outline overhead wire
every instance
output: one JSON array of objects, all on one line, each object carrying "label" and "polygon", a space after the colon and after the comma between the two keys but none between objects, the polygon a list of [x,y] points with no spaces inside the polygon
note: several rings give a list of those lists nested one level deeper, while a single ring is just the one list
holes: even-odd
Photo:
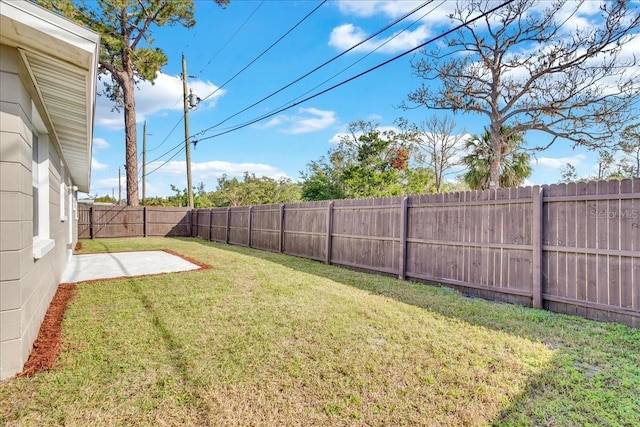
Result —
[{"label": "overhead wire", "polygon": [[[347,67],[341,70],[295,98],[280,105],[276,109],[281,108],[292,102],[294,102],[330,81],[367,58],[371,55],[379,50],[401,34],[419,22],[443,4],[447,0],[443,0],[436,6],[427,12],[397,33],[390,37],[371,51]],[[246,108],[216,124],[194,135],[196,136],[217,127],[223,123],[274,95],[290,86],[325,65],[357,47],[383,32],[428,4],[432,3],[434,0],[425,3],[420,7],[415,9],[408,14],[388,25],[383,29],[378,31],[371,36],[343,52],[296,80]]]},{"label": "overhead wire", "polygon": [[265,54],[274,47],[287,36],[327,2],[327,0],[322,0],[320,4],[319,4],[292,27],[274,42],[251,61],[225,82],[219,87],[200,100],[203,101],[209,98],[223,88],[237,77],[252,65]]},{"label": "overhead wire", "polygon": [[264,115],[252,120],[213,135],[203,138],[199,138],[199,142],[227,134],[243,128],[283,112],[317,97],[331,91],[384,66],[449,35],[450,34],[490,14],[511,3],[516,0],[508,0],[487,11],[483,12],[479,15],[446,31],[445,32],[426,41],[373,67],[370,68],[328,88],[314,94],[290,105]]},{"label": "overhead wire", "polygon": [[[249,15],[230,37],[226,41],[214,55],[203,67],[198,73],[200,76],[204,70],[224,49],[231,41],[244,27],[258,10],[265,2],[267,0],[263,0]],[[181,115],[178,121],[172,128],[162,142],[155,147],[147,150],[147,153],[154,151],[158,149],[168,140],[180,123],[184,120],[184,116]],[[182,96],[180,96],[174,105],[182,100]],[[142,168],[139,167],[138,174],[140,174]],[[139,156],[139,162],[142,156]],[[188,49],[188,45],[187,43],[186,49]],[[196,31],[193,37],[195,38]]]},{"label": "overhead wire", "polygon": [[175,150],[180,149],[179,150],[161,164],[149,172],[147,172],[145,176],[149,176],[151,174],[155,172],[159,169],[163,167],[172,160],[178,155],[182,153],[182,149],[181,149],[184,145],[184,141],[182,141],[171,149],[165,153],[161,156],[147,163],[149,164],[149,165],[159,160],[171,152]]},{"label": "overhead wire", "polygon": [[400,22],[431,3],[436,0],[429,0],[418,6],[409,12],[393,21],[364,39],[318,66],[284,86],[230,116],[210,127],[201,131],[195,135],[206,133],[206,132],[223,124],[229,120],[254,107],[295,84],[329,64],[372,39]]},{"label": "overhead wire", "polygon": [[[173,127],[167,136],[163,140],[162,142],[155,147],[151,149],[146,150],[147,153],[154,151],[160,148],[169,138],[175,130],[179,124],[183,121],[184,117],[182,115],[177,123]],[[144,165],[141,164],[138,168],[137,173],[141,180],[143,177],[141,176]],[[142,163],[141,161],[143,154],[142,152],[138,157],[138,163]],[[145,173],[145,177],[149,175],[149,173]],[[172,148],[169,152],[178,147]],[[168,152],[161,156],[161,157],[167,154]],[[147,165],[151,162],[146,162]],[[158,159],[153,160],[157,161]]]},{"label": "overhead wire", "polygon": [[160,148],[169,138],[176,129],[180,123],[184,120],[184,116],[182,115],[181,114],[180,118],[167,135],[156,147],[147,150],[147,153],[154,151]]},{"label": "overhead wire", "polygon": [[[326,0],[322,0],[317,6],[308,13],[299,21],[257,56],[229,79],[219,87],[205,97],[201,99],[201,102],[209,98],[224,87],[233,80],[274,47],[294,30],[299,26],[321,7],[323,5],[328,1]],[[153,161],[156,161],[163,157],[183,144],[184,144],[185,140],[183,141]],[[152,171],[145,174],[147,176],[167,163],[177,155],[176,152],[170,159],[166,161],[160,166]],[[164,141],[167,139],[180,122],[178,122]],[[256,9],[245,22],[253,15],[257,9]]]},{"label": "overhead wire", "polygon": [[266,0],[264,0],[258,4],[258,5],[253,11],[227,40],[206,64],[202,68],[198,73],[198,75],[201,75],[205,68],[209,66],[226,47],[244,27],[260,8],[264,4]]},{"label": "overhead wire", "polygon": [[[481,13],[477,16],[446,31],[424,42],[366,70],[325,89],[292,104],[244,123],[240,125],[232,127],[224,131],[203,138],[199,138],[198,142],[204,141],[233,132],[263,120],[281,113],[338,88],[350,82],[382,67],[401,58],[441,39],[461,29],[466,26],[475,22],[515,1],[516,0],[507,0],[502,3],[494,7],[487,11]],[[177,156],[178,152],[155,169],[147,175],[156,171],[164,166],[171,160]],[[184,144],[185,140],[169,151],[170,152]],[[200,132],[192,136],[200,135]],[[161,157],[169,153],[167,152]]]}]

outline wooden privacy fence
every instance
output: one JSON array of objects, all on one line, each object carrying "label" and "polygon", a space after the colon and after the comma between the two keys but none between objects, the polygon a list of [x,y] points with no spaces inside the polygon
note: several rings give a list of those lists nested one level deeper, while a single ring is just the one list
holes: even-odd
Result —
[{"label": "wooden privacy fence", "polygon": [[129,208],[96,206],[80,211],[79,238],[129,236],[189,236],[313,259],[328,263],[454,286],[466,293],[601,320],[613,320],[640,327],[640,179],[594,182],[378,199],[346,200],[193,210],[144,207]]},{"label": "wooden privacy fence", "polygon": [[466,293],[601,320],[613,320],[640,327],[640,179],[594,182],[378,199],[348,200],[193,210],[192,237],[284,253],[344,266],[396,275],[400,277],[452,285]]},{"label": "wooden privacy fence", "polygon": [[191,232],[191,214],[188,208],[174,208],[143,206],[129,207],[110,205],[95,205],[91,206],[79,205],[78,232],[79,239],[86,239],[116,237],[178,236],[189,236]]}]

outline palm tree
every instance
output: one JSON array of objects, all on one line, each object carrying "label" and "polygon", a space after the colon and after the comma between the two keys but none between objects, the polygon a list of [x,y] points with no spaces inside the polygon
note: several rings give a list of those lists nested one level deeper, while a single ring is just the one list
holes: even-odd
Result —
[{"label": "palm tree", "polygon": [[[467,171],[464,175],[464,180],[471,189],[489,189],[490,167],[492,160],[491,133],[486,127],[481,137],[475,135],[466,141],[467,155],[462,158],[462,163],[467,167]],[[522,151],[523,137],[518,134],[512,134],[501,147],[502,154],[499,187],[516,187],[522,184],[531,174],[530,155]],[[503,128],[501,133],[506,133],[507,128]]]}]

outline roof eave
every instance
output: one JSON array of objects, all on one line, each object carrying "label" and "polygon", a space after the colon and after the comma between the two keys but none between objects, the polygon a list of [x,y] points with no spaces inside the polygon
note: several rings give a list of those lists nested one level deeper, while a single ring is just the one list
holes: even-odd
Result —
[{"label": "roof eave", "polygon": [[[33,95],[39,97],[39,105],[45,110],[43,119],[48,121],[47,125],[60,148],[61,154],[73,181],[80,191],[89,192],[90,182],[92,146],[95,111],[98,59],[99,61],[99,35],[67,19],[28,1],[0,0],[1,8],[0,42],[17,48],[21,53],[35,87]],[[82,82],[82,87],[74,91],[65,91],[61,89],[65,82]],[[61,80],[58,85],[51,82],[53,77]],[[74,105],[75,107],[65,111],[65,104]],[[63,96],[65,102],[60,102]]]}]

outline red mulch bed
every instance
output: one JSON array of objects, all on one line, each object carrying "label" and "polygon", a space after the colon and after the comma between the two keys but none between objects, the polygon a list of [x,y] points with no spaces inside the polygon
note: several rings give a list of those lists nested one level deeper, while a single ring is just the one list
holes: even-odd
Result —
[{"label": "red mulch bed", "polygon": [[61,351],[62,344],[61,333],[61,324],[68,302],[74,297],[76,284],[60,284],[46,313],[31,353],[25,365],[23,371],[17,376],[30,376],[44,370],[50,369],[55,362]]},{"label": "red mulch bed", "polygon": [[199,267],[204,270],[214,268],[210,265],[202,262],[192,258],[179,253],[173,251],[169,249],[162,249],[162,251],[181,258]]}]

